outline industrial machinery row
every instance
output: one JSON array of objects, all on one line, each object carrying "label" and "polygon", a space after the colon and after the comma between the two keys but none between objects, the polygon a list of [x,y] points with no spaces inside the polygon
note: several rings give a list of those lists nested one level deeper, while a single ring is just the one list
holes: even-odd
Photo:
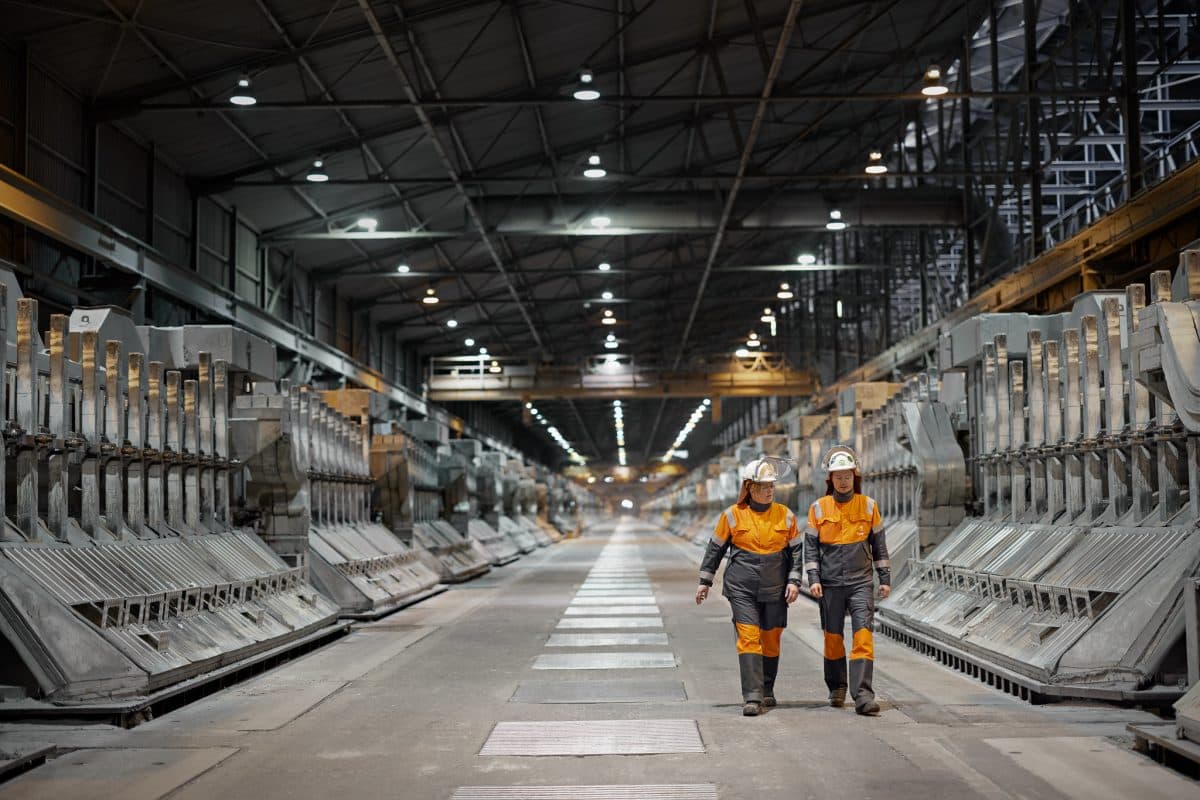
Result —
[{"label": "industrial machinery row", "polygon": [[6,343],[6,379],[0,383],[5,449],[0,460],[0,629],[5,713],[141,702],[320,639],[348,619],[377,617],[501,566],[576,531],[579,510],[592,502],[581,486],[483,447],[477,439],[451,439],[448,425],[437,419],[401,421],[382,396],[362,389],[324,391],[279,380],[274,346],[231,326],[137,327],[124,312],[106,307],[50,316],[43,337],[36,300],[24,298],[12,273],[0,268],[0,336]]},{"label": "industrial machinery row", "polygon": [[1037,703],[1064,697],[1166,705],[1178,699],[1176,736],[1200,743],[1200,625],[1196,614],[1200,574],[1200,249],[1183,251],[1178,268],[1120,292],[1091,292],[1076,297],[1069,312],[1045,315],[1010,313],[978,315],[943,333],[934,367],[896,383],[862,383],[846,389],[828,414],[786,414],[766,431],[697,469],[650,505],[672,532],[702,543],[710,534],[718,511],[737,497],[737,465],[761,453],[784,456],[797,466],[791,482],[777,489],[777,500],[802,510],[825,491],[820,457],[836,442],[853,445],[864,464],[864,491],[880,501],[892,553],[894,591],[877,613],[883,632],[979,679]]}]

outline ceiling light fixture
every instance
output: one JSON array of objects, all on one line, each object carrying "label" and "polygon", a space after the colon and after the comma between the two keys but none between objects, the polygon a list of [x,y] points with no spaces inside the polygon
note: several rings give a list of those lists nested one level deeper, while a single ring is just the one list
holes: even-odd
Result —
[{"label": "ceiling light fixture", "polygon": [[255,105],[257,100],[250,90],[251,81],[247,73],[243,73],[237,83],[238,89],[229,98],[230,103],[239,106],[246,107]]},{"label": "ceiling light fixture", "polygon": [[602,272],[607,272],[611,270],[611,265],[607,262],[602,262],[598,265],[597,269]]},{"label": "ceiling light fixture", "polygon": [[605,169],[601,166],[601,160],[599,154],[593,153],[588,156],[588,166],[584,169],[583,174],[586,178],[593,179],[597,179],[605,177],[607,173]]},{"label": "ceiling light fixture", "polygon": [[794,295],[789,284],[785,282],[780,284],[779,290],[777,293],[777,298],[783,300],[793,299]]},{"label": "ceiling light fixture", "polygon": [[601,229],[606,228],[611,224],[611,218],[607,216],[600,215],[590,218],[590,227]]},{"label": "ceiling light fixture", "polygon": [[883,162],[883,154],[879,151],[872,151],[869,155],[868,163],[865,169],[866,174],[876,175],[887,174],[888,168]]},{"label": "ceiling light fixture", "polygon": [[602,299],[607,301],[613,299],[613,293],[610,291],[604,291],[602,294]]},{"label": "ceiling light fixture", "polygon": [[937,97],[949,93],[949,88],[941,84],[941,71],[939,67],[935,65],[931,65],[924,74],[923,79],[923,85],[921,92],[924,96],[931,97]]},{"label": "ceiling light fixture", "polygon": [[479,350],[479,354],[482,355],[487,355],[488,353],[488,348],[486,347],[480,347]]},{"label": "ceiling light fixture", "polygon": [[749,350],[745,348],[740,348],[735,351],[735,356],[741,358],[745,358],[752,356]]},{"label": "ceiling light fixture", "polygon": [[749,338],[746,343],[747,347],[754,348],[760,347],[762,343],[759,339],[757,333],[753,332],[749,334]]},{"label": "ceiling light fixture", "polygon": [[329,181],[329,176],[325,172],[323,168],[323,161],[318,159],[314,161],[312,167],[306,176],[306,180],[313,183],[323,183]]},{"label": "ceiling light fixture", "polygon": [[475,340],[472,338],[466,338],[464,341],[464,345],[469,348],[475,346]]},{"label": "ceiling light fixture", "polygon": [[593,101],[599,99],[601,93],[594,87],[594,74],[589,68],[583,68],[578,75],[578,82],[573,93],[574,98],[581,101]]},{"label": "ceiling light fixture", "polygon": [[490,364],[488,372],[494,374],[498,374],[502,372],[502,369],[498,361],[494,360]]},{"label": "ceiling light fixture", "polygon": [[840,299],[836,301],[836,315],[839,319],[843,317],[843,303]]},{"label": "ceiling light fixture", "polygon": [[769,323],[774,323],[776,318],[770,308],[764,308],[763,312],[760,318],[760,322],[771,324]]},{"label": "ceiling light fixture", "polygon": [[827,230],[834,231],[839,231],[843,230],[847,227],[847,223],[842,218],[842,213],[838,209],[834,209],[829,212],[829,219],[825,226]]},{"label": "ceiling light fixture", "polygon": [[375,218],[369,217],[358,218],[355,224],[357,226],[368,232],[374,232],[378,226],[378,222]]},{"label": "ceiling light fixture", "polygon": [[611,310],[605,309],[603,313],[602,324],[609,325],[616,325],[616,320]]},{"label": "ceiling light fixture", "polygon": [[797,263],[806,266],[812,265],[816,263],[816,256],[810,253],[803,253],[797,256]]},{"label": "ceiling light fixture", "polygon": [[458,323],[456,319],[451,319],[446,322],[447,327],[452,329],[458,327]]},{"label": "ceiling light fixture", "polygon": [[429,305],[435,305],[439,303],[439,299],[434,288],[431,287],[426,290],[426,294],[422,299],[422,303]]},{"label": "ceiling light fixture", "polygon": [[410,272],[410,267],[406,264],[400,264],[397,268],[397,272],[402,274],[406,274]]}]

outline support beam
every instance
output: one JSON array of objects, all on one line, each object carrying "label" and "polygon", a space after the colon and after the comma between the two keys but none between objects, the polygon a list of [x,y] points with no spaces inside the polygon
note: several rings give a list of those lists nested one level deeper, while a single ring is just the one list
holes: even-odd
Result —
[{"label": "support beam", "polygon": [[[496,247],[491,240],[488,228],[481,217],[470,194],[459,179],[458,172],[441,141],[440,135],[429,116],[423,108],[417,107],[416,113],[426,134],[446,172],[454,184],[469,217],[492,261],[508,286],[513,300],[527,322],[532,335],[539,348],[547,353],[547,348],[529,314]],[[399,81],[406,97],[415,104],[416,96],[414,85],[372,8],[370,0],[357,0],[361,11],[375,35],[377,45],[386,58]]]},{"label": "support beam", "polygon": [[1140,99],[1138,91],[1137,35],[1136,26],[1137,6],[1135,0],[1120,0],[1121,54],[1123,69],[1121,96],[1125,135],[1124,147],[1125,163],[1126,197],[1132,197],[1144,186],[1143,163],[1141,148],[1141,124]]}]

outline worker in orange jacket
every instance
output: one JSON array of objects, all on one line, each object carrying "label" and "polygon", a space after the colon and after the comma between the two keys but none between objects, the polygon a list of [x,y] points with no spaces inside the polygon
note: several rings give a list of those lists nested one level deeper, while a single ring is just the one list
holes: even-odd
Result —
[{"label": "worker in orange jacket", "polygon": [[778,470],[768,459],[759,459],[749,463],[742,471],[742,484],[737,503],[723,511],[703,556],[695,599],[698,605],[706,599],[720,563],[728,552],[730,558],[723,577],[723,594],[730,602],[735,630],[745,716],[758,716],[762,708],[776,705],[774,691],[779,665],[781,635],[787,623],[787,606],[797,599],[801,582],[800,566],[803,552],[803,542],[794,513],[784,505],[773,502]]},{"label": "worker in orange jacket", "polygon": [[[862,478],[858,460],[852,448],[839,445],[830,450],[824,460],[827,493],[810,506],[805,537],[805,570],[808,574],[811,594],[819,600],[824,640],[824,671],[831,706],[842,707],[848,689],[859,714],[876,715],[880,710],[872,687],[874,655],[873,634],[874,604],[874,574],[878,575],[881,598],[890,596],[890,564],[881,514],[875,500],[861,493]],[[850,612],[853,636],[848,675],[844,639],[846,610]]]}]

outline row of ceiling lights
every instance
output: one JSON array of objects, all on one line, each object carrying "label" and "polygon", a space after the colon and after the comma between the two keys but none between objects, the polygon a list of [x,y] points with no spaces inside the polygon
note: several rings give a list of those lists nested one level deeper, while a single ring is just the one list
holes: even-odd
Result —
[{"label": "row of ceiling lights", "polygon": [[[573,95],[575,99],[587,102],[598,100],[601,94],[595,83],[594,73],[587,67],[580,71]],[[932,98],[944,95],[949,92],[949,88],[941,83],[941,70],[937,65],[931,65],[925,72],[922,79],[922,95]],[[602,165],[600,154],[593,152],[588,155],[587,165],[583,171],[584,178],[597,179],[607,176],[607,172]],[[883,162],[883,154],[879,151],[871,151],[865,171],[869,175],[879,175],[888,173],[888,168]],[[826,226],[831,230],[842,230],[846,225],[841,221],[840,212],[831,212],[830,222]],[[594,224],[593,227],[604,227]]]},{"label": "row of ceiling lights", "polygon": [[[751,348],[759,348],[764,344],[756,332],[751,331],[744,347],[735,350],[735,356],[744,358],[752,355]],[[759,321],[769,325],[771,329],[771,337],[776,335],[777,318],[771,308],[765,307]],[[775,296],[780,300],[791,300],[796,297],[791,284],[787,282],[782,282]],[[814,265],[817,260],[816,256],[810,253],[803,253],[798,256],[797,263],[804,266]],[[844,308],[842,300],[838,299],[836,303],[836,315],[839,319],[844,317]],[[810,296],[808,303],[808,312],[813,313],[813,300]],[[785,313],[785,308],[781,308],[780,314]]]},{"label": "row of ceiling lights", "polygon": [[[588,155],[587,164],[583,171],[583,177],[590,179],[599,179],[607,176],[607,170],[602,166],[600,154],[594,152]],[[883,162],[883,154],[879,151],[872,151],[869,155],[865,173],[872,175],[881,175],[888,173],[888,167]],[[329,181],[329,176],[324,167],[323,159],[316,159],[304,177],[310,183],[324,183]],[[600,214],[589,219],[591,227],[603,229],[611,225],[611,218]]]},{"label": "row of ceiling lights", "polygon": [[[595,83],[595,75],[591,69],[584,67],[579,73],[573,96],[577,100],[588,102],[600,99],[601,94]],[[938,97],[949,93],[949,88],[941,83],[942,72],[937,65],[930,65],[923,75],[921,94],[927,97]]]},{"label": "row of ceiling lights", "polygon": [[695,410],[689,418],[688,422],[683,426],[672,445],[662,458],[663,463],[669,463],[675,456],[678,451],[704,415],[707,409],[711,404],[711,400],[706,398]]},{"label": "row of ceiling lights", "polygon": [[524,406],[536,420],[543,426],[558,445],[565,451],[572,462],[582,465],[586,463],[586,459],[574,449],[572,445],[566,440],[556,426],[551,425],[544,415],[528,401]]},{"label": "row of ceiling lights", "polygon": [[[585,67],[579,71],[577,82],[572,96],[579,101],[589,102],[600,99],[601,93],[597,87],[593,71]],[[941,83],[942,72],[938,66],[932,64],[923,74],[921,94],[927,97],[938,97],[949,93],[949,88]],[[257,99],[251,90],[251,80],[248,73],[242,73],[233,92],[228,99],[231,104],[243,107],[253,106],[257,103]]]},{"label": "row of ceiling lights", "polygon": [[[599,99],[601,94],[596,86],[594,73],[589,69],[585,68],[580,71],[573,95],[575,99],[587,102]],[[923,76],[921,93],[927,97],[938,97],[950,91],[941,81],[941,69],[934,64],[928,68]],[[243,107],[256,105],[257,99],[250,91],[251,82],[248,74],[243,73],[237,84],[237,89],[229,98],[232,104]],[[590,152],[583,172],[584,178],[597,179],[606,177],[607,171],[602,165],[599,153]],[[871,151],[865,170],[867,174],[876,175],[885,174],[889,169],[883,162],[883,154],[879,151]],[[316,159],[306,176],[307,181],[322,184],[330,179],[324,168],[323,160]],[[591,219],[592,227],[603,228],[612,222],[606,217],[598,216]]]},{"label": "row of ceiling lights", "polygon": [[[594,152],[588,156],[587,165],[583,171],[583,176],[590,179],[598,179],[606,177],[608,173],[601,163],[601,156]],[[883,154],[879,151],[872,151],[869,155],[865,173],[872,175],[881,175],[888,173],[888,167],[883,162]],[[324,168],[324,163],[323,159],[316,159],[305,176],[307,181],[314,183],[324,183],[329,181],[329,176]],[[603,229],[611,225],[611,218],[601,215],[596,215],[589,220],[591,227]]]},{"label": "row of ceiling lights", "polygon": [[616,432],[616,436],[618,447],[618,462],[621,467],[627,466],[627,456],[625,444],[623,413],[622,403],[620,399],[612,401],[613,409],[614,425]]}]

